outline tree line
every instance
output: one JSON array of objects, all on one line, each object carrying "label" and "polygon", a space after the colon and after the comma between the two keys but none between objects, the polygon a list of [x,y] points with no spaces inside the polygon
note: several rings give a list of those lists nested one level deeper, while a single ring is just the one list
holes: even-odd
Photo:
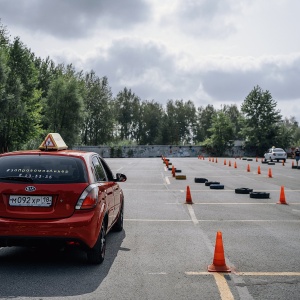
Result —
[{"label": "tree line", "polygon": [[265,91],[257,85],[245,98],[239,109],[236,104],[224,105],[218,110],[212,104],[196,107],[191,100],[169,99],[165,106],[153,100],[143,100],[130,89],[125,87],[115,97],[112,93],[107,77],[100,77],[92,70],[88,72],[77,71],[73,65],[56,64],[48,57],[44,59],[38,57],[17,37],[10,41],[7,28],[0,23],[0,152],[37,148],[48,132],[59,132],[69,147],[80,145],[202,145],[210,152],[220,155],[232,146],[235,140],[244,140],[244,146],[261,155],[265,150],[274,145],[285,148],[293,147],[300,144],[300,127],[295,117],[284,118],[276,108],[277,104],[269,91]]}]

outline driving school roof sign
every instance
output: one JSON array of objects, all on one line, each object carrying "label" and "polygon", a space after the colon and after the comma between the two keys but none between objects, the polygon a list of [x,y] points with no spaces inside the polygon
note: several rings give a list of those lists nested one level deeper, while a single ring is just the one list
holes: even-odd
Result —
[{"label": "driving school roof sign", "polygon": [[42,143],[39,147],[40,150],[64,150],[68,148],[68,146],[67,146],[62,138],[59,133],[49,133],[46,137]]}]

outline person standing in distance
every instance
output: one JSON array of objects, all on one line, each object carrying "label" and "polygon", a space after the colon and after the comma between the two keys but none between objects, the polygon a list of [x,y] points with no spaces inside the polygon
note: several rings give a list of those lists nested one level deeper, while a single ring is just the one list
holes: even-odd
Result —
[{"label": "person standing in distance", "polygon": [[300,156],[300,152],[298,146],[295,151],[295,156],[297,167],[299,162]]}]

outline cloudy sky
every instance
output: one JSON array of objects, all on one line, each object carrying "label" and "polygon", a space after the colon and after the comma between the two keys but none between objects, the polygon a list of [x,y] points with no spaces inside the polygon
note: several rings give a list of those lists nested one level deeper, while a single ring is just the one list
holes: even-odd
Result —
[{"label": "cloudy sky", "polygon": [[48,56],[57,63],[72,63],[76,69],[88,72],[93,69],[99,77],[107,76],[114,95],[125,87],[129,88],[143,100],[153,100],[164,104],[170,99],[192,100],[197,107],[212,104],[218,109],[224,104],[236,104],[240,107],[245,98],[256,85],[270,92],[277,103],[277,107],[284,117],[295,116],[300,123],[300,40],[299,36],[300,20],[300,1],[296,0],[0,0],[0,15],[1,23],[6,26],[12,38],[19,36],[23,42],[37,56],[44,58]]}]

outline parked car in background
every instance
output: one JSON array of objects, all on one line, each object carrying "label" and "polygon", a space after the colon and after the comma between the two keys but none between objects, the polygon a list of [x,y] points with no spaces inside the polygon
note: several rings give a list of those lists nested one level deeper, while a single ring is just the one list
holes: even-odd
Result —
[{"label": "parked car in background", "polygon": [[124,195],[118,182],[126,181],[126,175],[118,173],[114,177],[109,167],[102,157],[96,153],[73,150],[69,150],[59,134],[50,132],[42,143],[39,150],[21,151],[0,154],[0,247],[13,246],[33,246],[39,248],[39,246],[53,246],[61,248],[66,246],[79,247],[87,252],[87,259],[90,263],[99,264],[104,260],[106,245],[106,235],[111,230],[121,231],[123,227]]},{"label": "parked car in background", "polygon": [[278,163],[281,159],[282,160],[285,162],[287,158],[287,154],[286,151],[281,148],[277,148],[273,147],[269,149],[268,150],[264,155],[264,157],[265,161],[270,160],[272,162],[274,160],[276,160]]}]

